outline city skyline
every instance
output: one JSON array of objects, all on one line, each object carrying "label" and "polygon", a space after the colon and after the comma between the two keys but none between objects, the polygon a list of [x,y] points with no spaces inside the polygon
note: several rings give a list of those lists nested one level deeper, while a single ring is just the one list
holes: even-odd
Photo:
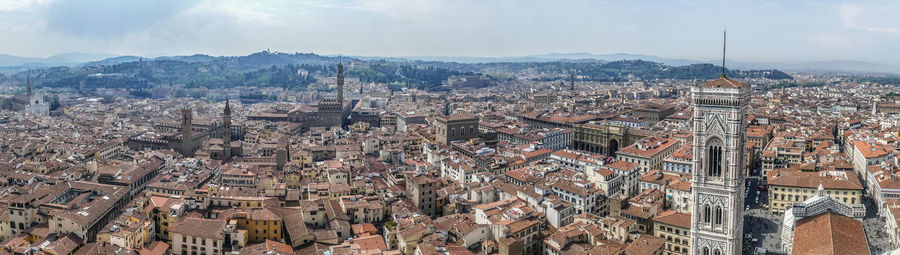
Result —
[{"label": "city skyline", "polygon": [[715,51],[722,29],[731,30],[730,61],[794,63],[812,61],[851,60],[893,65],[900,64],[900,54],[890,49],[900,41],[900,23],[891,19],[890,10],[896,10],[899,4],[886,1],[843,2],[837,1],[808,2],[746,1],[731,2],[705,1],[650,3],[567,1],[559,3],[508,1],[481,3],[465,1],[410,1],[388,0],[364,1],[266,1],[252,2],[230,1],[161,1],[130,3],[107,1],[12,0],[0,2],[0,36],[12,39],[0,54],[33,57],[48,57],[56,54],[74,52],[148,56],[206,54],[217,56],[243,55],[268,49],[281,52],[312,52],[330,55],[401,57],[445,56],[450,57],[517,57],[552,53],[637,54],[712,62],[720,57]]}]

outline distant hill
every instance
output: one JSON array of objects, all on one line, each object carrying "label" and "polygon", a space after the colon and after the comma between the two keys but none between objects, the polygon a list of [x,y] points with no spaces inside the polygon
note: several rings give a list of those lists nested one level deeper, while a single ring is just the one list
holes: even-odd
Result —
[{"label": "distant hill", "polygon": [[896,66],[860,61],[837,60],[831,61],[818,61],[794,63],[763,63],[741,62],[728,62],[728,66],[734,66],[738,68],[754,69],[755,68],[776,68],[781,70],[803,72],[832,73],[885,73],[900,74],[900,66]]},{"label": "distant hill", "polygon": [[[212,56],[199,54],[182,56],[160,56],[156,57],[126,56],[111,54],[77,53],[64,53],[45,58],[25,57],[0,54],[0,73],[10,74],[29,69],[37,69],[61,66],[71,67],[86,65],[107,65],[137,61],[170,60],[188,62],[206,62],[231,59],[240,62],[248,58],[252,59],[262,57],[275,64],[309,64],[323,61],[325,58],[334,59],[341,59],[339,55],[329,56],[316,55],[311,58],[297,58],[296,54],[290,54],[280,53],[272,55],[262,55],[252,54],[248,56]],[[522,56],[500,57],[433,56],[384,57],[374,56],[342,56],[348,59],[367,60],[382,60],[394,62],[452,62],[462,64],[506,63],[589,62],[610,62],[624,60],[639,60],[655,62],[671,66],[681,66],[706,63],[716,65],[721,64],[720,60],[698,60],[667,58],[657,56],[625,53],[606,54],[580,53],[553,53]],[[730,68],[747,70],[756,69],[776,69],[784,71],[839,73],[889,73],[900,74],[900,66],[849,60],[817,61],[790,63],[766,62],[745,62],[728,60],[726,64]]]},{"label": "distant hill", "polygon": [[[119,56],[72,67],[59,67],[31,70],[33,81],[37,87],[72,87],[84,82],[87,88],[102,87],[116,88],[145,89],[158,84],[183,84],[188,87],[223,88],[239,86],[278,87],[294,90],[322,90],[328,87],[309,87],[317,84],[314,76],[332,76],[336,73],[335,66],[339,61],[356,63],[346,71],[347,77],[359,78],[362,82],[401,83],[405,86],[427,89],[439,88],[450,77],[459,75],[474,76],[488,75],[496,79],[510,78],[521,72],[545,74],[538,79],[557,80],[574,70],[583,80],[598,81],[615,81],[665,79],[713,79],[720,74],[721,68],[711,64],[694,64],[677,66],[645,60],[628,60],[606,61],[591,59],[574,59],[537,62],[510,62],[468,63],[394,59],[390,61],[377,59],[362,60],[352,57],[326,56],[309,53],[282,53],[263,51],[244,56],[216,57],[205,55],[177,56],[146,58],[131,56]],[[789,75],[777,70],[730,70],[726,72],[730,77],[748,78],[791,79]],[[24,80],[23,73],[0,78],[9,81]],[[575,54],[555,57],[579,58],[587,55]]]},{"label": "distant hill", "polygon": [[[431,89],[441,86],[448,78],[458,75],[480,75],[476,73],[378,60],[360,62],[355,58],[326,56],[309,53],[280,53],[264,51],[245,56],[227,57],[213,57],[205,55],[147,58],[131,56],[120,56],[71,67],[63,66],[29,70],[34,87],[77,88],[83,83],[86,89],[101,88],[123,88],[132,91],[137,91],[136,95],[147,95],[146,90],[161,84],[181,84],[188,88],[227,88],[240,86],[263,87],[277,87],[295,91],[310,90],[332,90],[327,84],[317,83],[316,76],[332,76],[337,73],[336,64],[341,61],[345,63],[356,62],[353,68],[347,68],[345,76],[357,78],[364,82],[395,83],[403,82],[404,86]],[[0,83],[24,83],[26,73],[20,72],[10,75],[0,76]]]},{"label": "distant hill", "polygon": [[108,58],[116,56],[112,54],[71,53],[64,53],[62,54],[58,54],[47,58],[23,57],[10,55],[0,54],[0,66],[8,67],[13,66],[36,66],[41,67],[77,65],[83,63]]},{"label": "distant hill", "polygon": [[[720,66],[721,60],[697,60],[666,58],[656,56],[624,53],[608,54],[576,53],[550,53],[517,57],[442,57],[438,56],[408,57],[359,57],[363,59],[382,59],[390,61],[431,61],[454,62],[470,64],[498,63],[503,62],[519,63],[530,62],[540,63],[545,62],[582,62],[593,60],[607,62],[626,60],[639,60],[655,62],[673,66],[680,66],[706,63]],[[816,61],[793,63],[761,62],[747,62],[727,60],[725,66],[737,69],[777,69],[785,71],[816,72],[877,73],[887,73],[900,74],[900,66],[889,65],[860,61],[835,60],[831,61]]]},{"label": "distant hill", "polygon": [[[213,89],[243,86],[258,87],[274,87],[297,91],[312,90],[324,91],[333,90],[329,85],[318,81],[315,77],[330,77],[336,74],[336,64],[341,61],[347,64],[346,77],[357,78],[363,82],[373,82],[389,84],[396,89],[404,87],[431,90],[448,89],[443,85],[450,77],[465,76],[469,79],[483,81],[481,86],[488,86],[498,80],[514,78],[523,73],[536,80],[553,81],[565,79],[570,72],[577,72],[580,80],[591,81],[617,81],[667,79],[714,79],[720,75],[721,67],[706,62],[679,66],[644,60],[625,60],[607,61],[592,59],[576,59],[533,62],[511,62],[465,63],[443,61],[360,59],[352,57],[326,56],[309,53],[283,53],[263,51],[244,56],[216,57],[206,55],[170,56],[147,58],[132,56],[117,56],[74,66],[63,66],[33,69],[28,72],[35,87],[78,88],[83,83],[86,89],[101,88],[124,88],[139,96],[147,96],[147,90],[159,85],[180,84],[188,88],[204,88]],[[739,70],[725,69],[729,77],[744,78],[793,79],[790,75],[775,69],[755,70]],[[0,76],[0,83],[24,83],[26,73],[19,72],[13,74]],[[579,55],[571,55],[567,57],[584,57]]]}]

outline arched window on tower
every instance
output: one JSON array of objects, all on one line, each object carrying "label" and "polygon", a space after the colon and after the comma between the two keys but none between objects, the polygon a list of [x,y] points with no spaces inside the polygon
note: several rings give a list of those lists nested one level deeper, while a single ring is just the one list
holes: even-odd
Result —
[{"label": "arched window on tower", "polygon": [[714,255],[722,255],[720,250],[718,249],[717,248],[714,252]]},{"label": "arched window on tower", "polygon": [[703,222],[708,223],[712,222],[711,221],[711,210],[709,206],[710,205],[704,205],[703,214]]},{"label": "arched window on tower", "polygon": [[716,226],[720,226],[723,222],[723,215],[722,208],[721,206],[717,206],[715,210],[715,224]]},{"label": "arched window on tower", "polygon": [[724,162],[723,143],[717,138],[713,138],[708,141],[707,144],[706,158],[707,174],[710,177],[722,177],[722,173]]},{"label": "arched window on tower", "polygon": [[709,248],[707,247],[703,247],[702,250],[702,254],[705,255],[710,255]]}]

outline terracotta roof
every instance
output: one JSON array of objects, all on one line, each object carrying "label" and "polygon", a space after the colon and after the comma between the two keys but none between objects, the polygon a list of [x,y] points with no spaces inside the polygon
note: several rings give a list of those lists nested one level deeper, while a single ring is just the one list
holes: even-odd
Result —
[{"label": "terracotta roof", "polygon": [[253,255],[281,255],[294,254],[292,247],[286,244],[279,242],[270,240],[266,240],[265,243],[259,243],[254,245],[246,246],[240,250],[240,254]]},{"label": "terracotta roof", "polygon": [[654,221],[676,226],[688,229],[690,229],[691,215],[692,214],[680,213],[673,210],[668,210],[659,214],[658,216],[654,217]]},{"label": "terracotta roof", "polygon": [[373,235],[377,234],[378,233],[378,229],[371,223],[363,223],[359,224],[355,224],[351,226],[355,235],[360,236],[361,236],[366,233]]},{"label": "terracotta roof", "polygon": [[554,151],[546,148],[541,148],[541,149],[530,152],[525,154],[525,155],[526,158],[530,158],[543,155],[548,154],[553,152]]},{"label": "terracotta roof", "polygon": [[641,235],[638,239],[634,240],[625,250],[625,254],[657,254],[658,251],[662,250],[664,245],[665,245],[666,239],[650,235]]},{"label": "terracotta roof", "polygon": [[818,215],[800,220],[797,224],[794,236],[794,241],[792,254],[871,254],[866,240],[866,236],[860,221],[844,216],[839,215],[832,212],[827,212]]},{"label": "terracotta roof", "polygon": [[616,152],[616,154],[625,154],[629,155],[649,158],[654,156],[663,151],[679,143],[676,139],[667,138],[647,137],[625,148],[623,148]]},{"label": "terracotta roof", "polygon": [[888,152],[889,148],[885,148],[883,145],[876,143],[861,141],[855,143],[855,145],[862,155],[866,158],[874,158],[879,157],[886,156],[890,153]]},{"label": "terracotta roof", "polygon": [[739,82],[726,78],[724,74],[723,73],[720,77],[714,80],[705,83],[701,85],[702,87],[713,88],[740,88],[745,86],[745,85]]},{"label": "terracotta roof", "polygon": [[381,250],[383,251],[388,250],[383,238],[381,235],[373,235],[371,236],[359,237],[353,240],[362,250]]},{"label": "terracotta roof", "polygon": [[474,121],[478,121],[478,118],[474,116],[470,115],[460,114],[461,115],[441,116],[435,118],[445,122],[453,121],[468,120]]},{"label": "terracotta roof", "polygon": [[539,221],[533,220],[520,220],[512,223],[508,225],[507,226],[511,233],[517,233],[527,228],[540,223]]},{"label": "terracotta roof", "polygon": [[638,166],[638,164],[630,162],[624,161],[617,161],[604,165],[605,167],[618,170],[627,172],[633,170],[634,168]]},{"label": "terracotta roof", "polygon": [[689,142],[689,143],[683,146],[676,151],[671,155],[671,158],[673,158],[684,161],[691,161],[693,158],[692,152],[693,146],[693,142]]},{"label": "terracotta roof", "polygon": [[224,230],[226,223],[224,220],[219,220],[195,218],[186,218],[170,228],[170,232],[179,233],[190,236],[194,236],[215,239],[224,239]]},{"label": "terracotta roof", "polygon": [[598,244],[589,250],[586,254],[597,255],[609,255],[620,254],[626,247],[622,244],[607,240],[603,240],[598,242]]},{"label": "terracotta roof", "polygon": [[154,241],[148,248],[141,248],[140,252],[138,253],[141,255],[164,255],[170,246],[166,243],[158,241]]},{"label": "terracotta roof", "polygon": [[839,171],[806,172],[793,169],[776,169],[768,173],[768,184],[771,186],[781,186],[811,188],[816,188],[821,184],[826,189],[862,190],[863,188],[858,176],[851,172]]}]

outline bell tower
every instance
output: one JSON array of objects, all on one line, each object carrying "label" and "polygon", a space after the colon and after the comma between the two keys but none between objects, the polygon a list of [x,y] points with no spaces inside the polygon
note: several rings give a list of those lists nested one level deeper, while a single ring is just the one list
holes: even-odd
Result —
[{"label": "bell tower", "polygon": [[723,59],[723,71],[720,78],[691,87],[693,106],[693,164],[691,238],[692,254],[707,255],[741,254],[742,247],[745,165],[745,142],[748,106],[751,86],[726,78]]},{"label": "bell tower", "polygon": [[182,134],[182,154],[186,157],[193,157],[194,147],[193,141],[192,118],[192,110],[189,108],[182,108],[182,120],[181,124]]},{"label": "bell tower", "polygon": [[340,104],[343,109],[343,102],[344,84],[344,80],[343,67],[342,63],[339,63],[337,67],[338,71],[336,81],[337,79],[337,100]]},{"label": "bell tower", "polygon": [[229,161],[231,157],[231,143],[232,139],[231,134],[231,112],[229,100],[227,97],[224,110],[223,121],[223,161]]},{"label": "bell tower", "polygon": [[570,72],[570,91],[574,91],[575,89],[575,77],[574,70],[571,74]]},{"label": "bell tower", "polygon": [[32,89],[30,80],[30,76],[26,76],[26,92],[29,99],[29,101],[32,95]]}]

